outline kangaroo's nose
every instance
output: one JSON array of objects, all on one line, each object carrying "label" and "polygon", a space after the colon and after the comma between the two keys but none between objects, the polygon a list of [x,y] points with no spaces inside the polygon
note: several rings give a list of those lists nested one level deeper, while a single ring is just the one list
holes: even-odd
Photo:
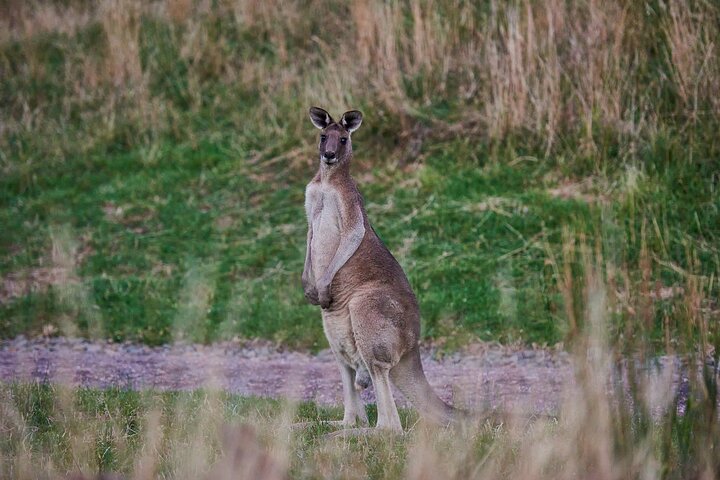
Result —
[{"label": "kangaroo's nose", "polygon": [[332,159],[335,158],[335,152],[333,151],[325,151],[324,153],[324,157],[328,159]]}]

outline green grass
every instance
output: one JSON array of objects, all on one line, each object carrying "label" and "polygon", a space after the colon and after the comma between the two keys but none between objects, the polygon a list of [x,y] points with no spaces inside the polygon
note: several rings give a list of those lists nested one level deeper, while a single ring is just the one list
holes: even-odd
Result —
[{"label": "green grass", "polygon": [[[15,196],[4,212],[20,225],[5,234],[7,246],[21,246],[21,254],[4,259],[5,272],[31,267],[49,248],[54,226],[69,229],[69,235],[86,239],[92,252],[80,266],[79,274],[94,308],[88,313],[99,320],[105,335],[118,340],[129,338],[157,344],[172,339],[175,327],[198,342],[236,335],[265,337],[303,347],[316,347],[323,344],[318,310],[304,304],[298,281],[304,256],[305,222],[303,215],[303,185],[313,172],[274,173],[279,177],[275,184],[255,184],[248,178],[260,169],[245,166],[216,145],[206,145],[195,151],[168,145],[156,168],[143,168],[138,159],[124,154],[107,164],[123,164],[121,173],[58,179],[40,190]],[[580,202],[557,200],[547,196],[541,177],[548,167],[536,166],[508,169],[496,163],[456,165],[451,172],[443,172],[447,153],[430,157],[425,167],[414,173],[377,171],[380,181],[363,187],[371,222],[392,251],[404,253],[401,260],[421,301],[426,337],[436,337],[456,332],[492,339],[554,342],[562,339],[562,322],[546,310],[554,295],[543,267],[543,251],[528,244],[540,239],[557,243],[562,224],[589,224],[593,209]],[[51,289],[46,293],[32,295],[3,307],[3,336],[35,331],[61,313],[73,314],[74,305],[61,305]],[[478,205],[490,198],[500,198],[496,211]],[[503,311],[503,295],[511,295],[512,311]],[[25,218],[36,218],[44,227],[21,225]],[[416,185],[403,188],[392,185],[407,180]],[[358,141],[358,157],[362,157],[362,141]],[[197,298],[198,285],[207,290]],[[197,302],[205,311],[194,311]],[[80,326],[91,319],[79,318]],[[104,169],[99,164],[88,171]]]},{"label": "green grass", "polygon": [[[5,412],[14,411],[23,427],[7,430],[0,442],[0,455],[4,460],[0,472],[5,476],[18,476],[18,461],[25,455],[43,458],[60,473],[81,469],[87,474],[94,472],[113,472],[127,474],[132,471],[148,442],[148,433],[154,429],[161,429],[161,442],[156,451],[157,475],[161,477],[183,474],[182,455],[198,456],[201,462],[215,463],[223,452],[222,425],[229,431],[241,424],[255,425],[263,443],[283,442],[289,422],[308,422],[307,426],[292,435],[289,471],[296,478],[305,478],[314,468],[305,461],[317,454],[324,441],[324,435],[336,429],[325,422],[342,418],[342,409],[338,407],[320,407],[310,401],[292,405],[276,400],[205,391],[181,392],[132,391],[115,389],[103,390],[82,388],[74,390],[47,385],[19,385],[1,386]],[[351,460],[358,455],[362,457],[369,475],[373,478],[389,478],[402,471],[409,438],[388,441],[389,436],[349,440],[348,449],[334,461]],[[417,414],[401,409],[401,421],[406,428],[417,422]],[[374,424],[377,414],[375,405],[367,405],[369,420]],[[208,450],[192,450],[193,442],[203,439]],[[393,451],[392,465],[380,464],[389,449]],[[3,415],[0,420],[7,422],[14,417]]]},{"label": "green grass", "polygon": [[[131,339],[157,345],[178,337],[204,342],[241,336],[268,338],[294,346],[315,349],[325,345],[318,310],[305,304],[299,282],[304,256],[303,186],[313,173],[312,167],[287,171],[277,166],[251,165],[221,142],[203,142],[194,149],[182,144],[163,143],[154,166],[145,166],[138,151],[77,158],[82,168],[67,160],[58,171],[42,177],[43,186],[21,190],[21,179],[11,175],[3,179],[3,190],[19,191],[2,203],[2,215],[10,227],[3,234],[3,273],[22,272],[47,262],[53,244],[88,253],[77,269],[81,294],[67,296],[56,286],[18,298],[0,307],[0,335],[35,334],[46,324],[57,324],[64,315],[76,318],[80,334],[90,334],[91,326],[103,336],[117,340]],[[641,231],[663,256],[687,266],[688,247],[696,252],[709,275],[717,268],[717,242],[720,220],[712,176],[679,162],[663,171],[643,173],[637,191],[629,194],[616,187],[606,205],[553,197],[548,193],[558,166],[546,160],[511,163],[511,151],[493,157],[482,146],[451,142],[434,145],[421,168],[408,171],[381,165],[369,168],[360,163],[359,172],[373,175],[374,181],[361,184],[371,221],[381,237],[398,256],[421,302],[424,337],[463,343],[472,339],[553,343],[563,340],[568,329],[553,269],[546,264],[546,245],[555,251],[563,241],[563,229],[605,239],[608,253],[620,261],[637,262]],[[678,152],[648,152],[648,166],[662,168],[660,157]],[[364,142],[359,134],[355,153],[362,163]],[[664,271],[668,284],[681,281],[677,275]],[[478,158],[460,160],[457,151]],[[621,183],[624,171],[612,173]],[[684,188],[675,186],[682,181],[691,182]]]}]

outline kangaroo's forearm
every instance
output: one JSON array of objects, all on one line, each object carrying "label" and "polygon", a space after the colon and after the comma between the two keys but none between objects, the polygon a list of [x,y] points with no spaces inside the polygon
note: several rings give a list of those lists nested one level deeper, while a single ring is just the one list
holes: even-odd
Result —
[{"label": "kangaroo's forearm", "polygon": [[337,250],[326,271],[322,277],[322,283],[329,285],[337,273],[353,255],[357,250],[362,242],[365,234],[365,226],[361,223],[347,234],[342,237]]},{"label": "kangaroo's forearm", "polygon": [[304,267],[303,271],[302,276],[303,281],[310,282],[313,286],[315,283],[315,279],[313,273],[312,267],[311,250],[312,239],[313,237],[312,226],[308,226],[308,230],[306,246],[306,253]]}]

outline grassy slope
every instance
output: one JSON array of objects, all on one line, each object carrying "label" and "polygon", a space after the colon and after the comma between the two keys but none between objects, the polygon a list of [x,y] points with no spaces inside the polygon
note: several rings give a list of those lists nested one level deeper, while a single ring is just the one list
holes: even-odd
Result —
[{"label": "grassy slope", "polygon": [[[312,172],[263,172],[263,167],[252,167],[220,145],[205,144],[196,150],[169,145],[155,167],[147,168],[135,154],[98,158],[82,173],[50,179],[44,188],[13,197],[4,213],[12,226],[5,239],[11,245],[23,245],[22,254],[4,258],[5,272],[32,266],[48,247],[58,225],[71,225],[71,235],[85,239],[93,250],[78,272],[98,312],[63,304],[56,291],[30,295],[4,307],[3,332],[8,335],[36,330],[62,313],[87,315],[79,324],[99,318],[107,335],[117,339],[136,338],[153,343],[169,340],[178,317],[184,317],[194,339],[203,341],[229,335],[262,336],[305,346],[319,342],[322,336],[317,309],[305,305],[297,279],[304,257],[303,185]],[[546,308],[547,287],[528,298],[525,294],[546,282],[542,266],[542,252],[529,250],[499,261],[499,257],[524,246],[526,241],[542,233],[556,236],[562,222],[587,219],[590,207],[573,201],[554,200],[545,193],[540,174],[547,169],[533,164],[508,170],[496,164],[470,165],[447,173],[444,167],[448,154],[441,152],[428,159],[426,167],[410,173],[377,171],[381,181],[363,187],[369,212],[377,231],[404,263],[423,305],[427,336],[447,335],[454,326],[487,339],[525,338],[534,341],[557,341],[560,337],[556,322]],[[203,312],[193,312],[193,302],[204,303],[185,291],[199,282],[207,288],[207,322]],[[506,295],[521,295],[516,312],[499,312],[502,288]],[[265,174],[277,179],[259,185],[250,178]],[[502,198],[495,211],[481,203],[489,198]],[[356,150],[362,154],[363,141],[359,134]],[[454,144],[443,145],[446,152],[454,151]],[[25,221],[35,217],[40,225]]]},{"label": "grassy slope", "polygon": [[[118,93],[116,109],[105,113],[107,91],[78,101],[68,89],[67,73],[81,51],[91,59],[104,58],[102,26],[94,22],[72,34],[46,33],[2,44],[4,80],[1,94],[13,119],[23,119],[22,98],[39,119],[29,127],[9,129],[2,138],[3,173],[0,179],[0,274],[23,284],[38,267],[60,266],[78,279],[21,295],[0,306],[0,335],[34,334],[50,324],[64,332],[159,344],[175,338],[209,341],[236,336],[270,338],[298,347],[319,348],[325,345],[317,309],[304,304],[299,279],[304,253],[303,185],[313,173],[313,130],[304,114],[304,102],[283,97],[275,106],[290,116],[269,115],[259,87],[218,82],[211,67],[179,57],[182,29],[156,17],[144,17],[139,28],[140,58],[150,104],[159,97],[172,112],[158,121],[164,127],[145,131],[135,103]],[[425,337],[459,343],[472,339],[553,343],[565,339],[569,326],[561,285],[563,240],[580,234],[603,251],[633,281],[642,277],[641,253],[644,248],[661,261],[710,277],[717,277],[720,219],[717,181],[718,149],[713,122],[676,126],[671,122],[637,145],[595,123],[590,150],[574,131],[560,132],[551,151],[534,134],[509,134],[500,142],[471,131],[425,139],[418,163],[405,167],[387,155],[397,155],[401,132],[389,130],[395,119],[379,105],[365,104],[366,123],[355,138],[356,170],[374,227],[403,264],[420,299]],[[209,38],[221,38],[236,62],[278,62],[277,44],[252,29],[238,31],[234,23],[210,16],[206,26]],[[413,119],[419,125],[462,120],[463,108],[447,98],[433,98]],[[601,202],[556,198],[547,193],[568,179],[593,181],[583,192],[605,199]],[[653,305],[650,331],[659,340],[665,316],[677,316],[671,300]],[[653,263],[651,279],[672,286],[685,281],[678,271]],[[311,45],[288,37],[289,55],[310,55]],[[189,71],[206,73],[201,89],[191,88]],[[619,312],[618,331],[637,314]],[[308,19],[310,30],[323,33]]]}]

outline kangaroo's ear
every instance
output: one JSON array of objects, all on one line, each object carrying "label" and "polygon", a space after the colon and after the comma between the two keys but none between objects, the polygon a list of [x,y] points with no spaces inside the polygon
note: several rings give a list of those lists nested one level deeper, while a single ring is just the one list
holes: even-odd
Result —
[{"label": "kangaroo's ear", "polygon": [[352,133],[359,128],[362,122],[362,113],[357,110],[353,110],[344,113],[342,117],[340,122],[345,129]]},{"label": "kangaroo's ear", "polygon": [[310,118],[314,126],[319,129],[323,129],[325,128],[334,122],[332,118],[329,113],[325,110],[321,108],[317,107],[311,107],[309,111]]}]

